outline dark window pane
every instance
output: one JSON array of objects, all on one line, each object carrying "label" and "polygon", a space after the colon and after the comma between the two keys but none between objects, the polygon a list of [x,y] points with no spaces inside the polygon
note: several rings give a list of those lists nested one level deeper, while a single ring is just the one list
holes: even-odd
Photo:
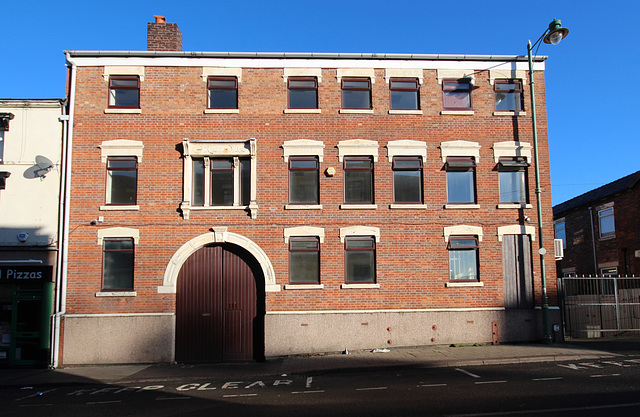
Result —
[{"label": "dark window pane", "polygon": [[467,171],[447,171],[447,194],[449,203],[475,203],[475,194],[474,173],[471,169]]},{"label": "dark window pane", "polygon": [[474,249],[477,245],[477,240],[475,239],[450,239],[450,247],[453,248],[457,248],[474,247]]},{"label": "dark window pane", "polygon": [[371,109],[370,91],[347,90],[343,90],[342,99],[344,109]]},{"label": "dark window pane", "polygon": [[290,88],[316,88],[316,81],[314,80],[297,80],[291,79],[290,78],[289,83]]},{"label": "dark window pane", "polygon": [[372,165],[372,161],[369,159],[354,159],[348,158],[350,159],[345,159],[345,169],[371,169]]},{"label": "dark window pane", "polygon": [[417,89],[417,82],[415,81],[391,81],[391,88],[394,89]]},{"label": "dark window pane", "polygon": [[204,206],[204,159],[193,159],[193,180],[192,184],[193,192],[192,204],[195,206]]},{"label": "dark window pane", "polygon": [[221,170],[223,171],[211,171],[211,186],[212,190],[211,194],[211,205],[233,205],[234,200],[233,195],[234,188],[233,171]]},{"label": "dark window pane", "polygon": [[290,242],[290,246],[291,250],[318,250],[318,241],[317,239],[315,240],[291,240]]},{"label": "dark window pane", "polygon": [[394,171],[394,201],[397,203],[422,203],[422,175],[421,171]]},{"label": "dark window pane", "polygon": [[372,171],[345,171],[345,203],[373,203],[373,175]]},{"label": "dark window pane", "polygon": [[290,171],[290,203],[295,204],[318,204],[318,175],[317,171]]},{"label": "dark window pane", "polygon": [[108,162],[108,168],[128,168],[135,169],[138,162],[134,159],[109,159]]},{"label": "dark window pane", "polygon": [[136,79],[115,79],[113,78],[109,81],[111,81],[111,86],[114,87],[138,87],[138,80]]},{"label": "dark window pane", "polygon": [[210,79],[209,82],[209,86],[210,88],[217,87],[236,88],[236,81],[234,80],[211,79]]},{"label": "dark window pane", "polygon": [[215,109],[237,109],[237,90],[210,90],[210,108]]},{"label": "dark window pane", "polygon": [[400,109],[413,110],[418,109],[418,91],[391,91],[391,109]]},{"label": "dark window pane", "polygon": [[112,92],[113,99],[112,101],[112,105],[117,106],[128,106],[132,107],[134,106],[138,106],[139,100],[139,94],[138,90],[123,90],[113,89]]},{"label": "dark window pane", "polygon": [[107,204],[122,205],[136,205],[137,183],[137,170],[110,170],[107,174]]},{"label": "dark window pane", "polygon": [[346,81],[343,81],[343,88],[348,88],[369,89],[369,80],[363,81],[344,80]]},{"label": "dark window pane", "polygon": [[501,171],[499,174],[500,202],[507,203],[526,203],[525,171]]},{"label": "dark window pane", "polygon": [[313,159],[294,159],[290,160],[290,165],[291,169],[316,169],[317,167],[317,160]]},{"label": "dark window pane", "polygon": [[240,179],[241,183],[240,198],[240,205],[249,205],[251,197],[251,160],[248,158],[239,159],[240,167]]},{"label": "dark window pane", "polygon": [[133,289],[134,255],[132,239],[123,239],[119,240],[104,240],[103,265],[103,289],[120,290],[129,290]]},{"label": "dark window pane", "polygon": [[302,109],[307,108],[317,108],[317,90],[289,90],[289,108],[295,109],[298,108]]},{"label": "dark window pane", "polygon": [[470,109],[471,107],[470,96],[469,92],[443,92],[444,96],[444,104],[445,108],[451,108]]},{"label": "dark window pane", "polygon": [[370,239],[347,239],[345,243],[346,243],[346,249],[374,249],[375,247],[374,240],[369,238]]},{"label": "dark window pane", "polygon": [[309,252],[290,252],[290,282],[295,283],[319,283],[319,251],[313,251]]},{"label": "dark window pane", "polygon": [[404,159],[396,158],[393,160],[394,168],[395,169],[419,169],[422,167],[421,160],[417,158],[409,159]]},{"label": "dark window pane", "polygon": [[354,251],[345,251],[346,265],[346,282],[362,282],[375,283],[375,252],[371,250],[367,251],[360,251],[354,250]]}]

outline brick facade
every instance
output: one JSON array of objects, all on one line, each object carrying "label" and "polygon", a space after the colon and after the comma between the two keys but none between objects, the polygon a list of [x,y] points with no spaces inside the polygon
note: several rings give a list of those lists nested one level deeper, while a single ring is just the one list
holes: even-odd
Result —
[{"label": "brick facade", "polygon": [[[287,84],[283,78],[283,67],[301,64],[284,56],[258,59],[188,58],[181,56],[144,59],[144,79],[140,81],[140,112],[106,114],[108,87],[103,68],[127,64],[127,60],[116,56],[104,57],[104,66],[87,65],[82,54],[73,57],[73,141],[66,324],[76,328],[65,334],[65,350],[77,352],[65,359],[69,363],[157,361],[173,360],[172,331],[176,294],[161,291],[170,262],[185,244],[218,228],[250,240],[264,252],[272,267],[275,281],[265,290],[265,354],[272,355],[332,350],[347,346],[359,348],[491,340],[491,321],[499,321],[504,340],[532,340],[541,334],[535,310],[504,312],[502,243],[498,239],[498,227],[515,225],[536,227],[533,160],[528,170],[528,208],[500,208],[494,143],[510,141],[532,143],[531,116],[495,116],[494,94],[488,68],[500,62],[459,62],[427,58],[410,62],[420,69],[423,80],[419,94],[421,114],[389,114],[389,84],[385,81],[386,69],[403,66],[404,60],[368,58],[364,61],[338,58],[306,59],[304,65],[322,70],[318,85],[318,114],[287,114]],[[182,142],[186,140],[256,140],[256,212],[254,218],[245,210],[199,209],[182,214],[184,166]],[[81,320],[112,320],[106,325],[118,330],[117,317],[140,317],[167,316],[164,352],[115,357],[78,354],[93,342],[78,339]],[[115,140],[136,140],[144,145],[138,167],[137,210],[105,210],[106,165],[101,159],[101,144]],[[139,230],[139,242],[135,245],[134,296],[96,296],[101,290],[103,249],[97,237],[100,230],[118,227]],[[301,139],[321,141],[324,146],[319,179],[320,209],[288,209],[289,173],[283,150],[284,142]],[[344,170],[338,154],[338,142],[356,139],[376,141],[379,153],[374,164],[374,209],[341,209],[344,202]],[[422,176],[425,208],[393,209],[393,172],[386,145],[397,140],[422,141],[428,147]],[[468,209],[447,208],[446,174],[440,144],[459,140],[480,145],[476,171],[477,207]],[[289,289],[289,253],[283,230],[302,226],[323,228],[324,240],[320,247],[320,289]],[[377,288],[345,288],[345,248],[339,237],[341,228],[362,226],[379,229],[375,263]],[[480,286],[449,286],[449,256],[443,228],[461,225],[483,228],[478,250]],[[203,67],[241,67],[237,113],[207,113],[207,84],[203,79]],[[442,114],[442,92],[437,69],[448,66],[471,70],[475,76],[472,97],[473,115]],[[336,71],[355,66],[373,69],[372,114],[344,114],[341,110],[341,88]],[[553,235],[543,70],[536,77],[545,246],[552,247]],[[532,255],[535,304],[540,306],[540,258]],[[551,306],[556,306],[555,280],[547,280]],[[93,338],[111,346],[107,336],[94,328]],[[527,65],[520,57],[504,58],[510,65]],[[129,340],[127,349],[138,351],[141,338]],[[556,276],[553,262],[547,261],[547,277]],[[538,251],[537,229],[531,247]],[[329,167],[335,168],[335,176],[325,174]]]},{"label": "brick facade", "polygon": [[[635,251],[640,250],[640,229],[638,221],[640,214],[640,187],[636,184],[640,174],[637,172],[554,207],[554,221],[565,223],[566,245],[563,259],[557,262],[557,269],[559,276],[568,275],[601,275],[603,269],[615,268],[618,276],[638,276],[640,272],[640,258],[636,257]],[[615,227],[614,235],[602,236],[598,212],[612,207]]]}]

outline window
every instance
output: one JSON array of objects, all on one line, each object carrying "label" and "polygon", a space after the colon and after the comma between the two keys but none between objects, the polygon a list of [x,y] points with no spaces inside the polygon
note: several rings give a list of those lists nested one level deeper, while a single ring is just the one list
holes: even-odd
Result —
[{"label": "window", "polygon": [[443,80],[443,108],[446,110],[472,110],[471,97],[471,84],[469,79],[461,79],[459,80]]},{"label": "window", "polygon": [[448,245],[449,255],[450,281],[478,281],[478,240],[476,236],[450,236]]},{"label": "window", "polygon": [[495,96],[495,109],[498,111],[523,111],[523,105],[522,84],[521,80],[511,79],[504,79],[502,80],[495,80],[494,86]]},{"label": "window", "polygon": [[314,77],[290,77],[288,80],[289,108],[292,109],[314,109],[318,108],[318,88],[317,79]]},{"label": "window", "polygon": [[[606,277],[617,277],[618,275],[618,268],[616,267],[607,267],[605,268],[601,268],[600,271],[601,276]],[[610,284],[613,285],[613,283]],[[613,291],[610,292],[613,293]]]},{"label": "window", "polygon": [[391,104],[390,108],[396,110],[415,110],[419,109],[419,88],[418,79],[410,78],[392,78],[390,81],[390,98]]},{"label": "window", "polygon": [[394,203],[422,203],[423,199],[422,185],[423,181],[423,173],[422,159],[419,157],[393,157],[393,164]]},{"label": "window", "polygon": [[346,277],[346,283],[375,283],[376,272],[375,269],[375,242],[374,237],[366,236],[345,237],[345,255]]},{"label": "window", "polygon": [[371,157],[344,157],[345,195],[345,203],[364,204],[373,204],[374,200],[373,191],[373,162]]},{"label": "window", "polygon": [[566,249],[566,227],[565,222],[563,219],[562,221],[558,221],[554,222],[554,225],[555,239],[561,239],[563,243],[563,248]]},{"label": "window", "polygon": [[290,283],[295,284],[320,284],[320,263],[319,240],[317,237],[291,237],[289,240],[290,270]]},{"label": "window", "polygon": [[601,238],[615,237],[615,233],[614,214],[613,207],[609,207],[598,211],[599,225],[599,232]]},{"label": "window", "polygon": [[111,238],[103,240],[103,267],[102,290],[133,290],[134,264],[134,239],[130,238]]},{"label": "window", "polygon": [[318,159],[315,157],[289,157],[289,204],[311,204],[315,205],[319,204],[319,176]]},{"label": "window", "polygon": [[114,108],[139,108],[140,88],[140,80],[139,76],[123,75],[111,75],[109,78],[109,107]]},{"label": "window", "polygon": [[107,205],[136,205],[137,197],[137,157],[109,157],[107,161],[107,184],[106,188],[107,194],[106,200]]},{"label": "window", "polygon": [[446,161],[447,187],[447,200],[449,204],[472,204],[476,202],[475,179],[475,162],[474,157],[447,157]]},{"label": "window", "polygon": [[500,203],[527,203],[527,164],[525,158],[521,157],[499,157],[499,181]]},{"label": "window", "polygon": [[364,78],[360,77],[350,78],[342,78],[342,109],[372,109],[371,98],[371,83],[369,78]]},{"label": "window", "polygon": [[238,82],[236,77],[224,76],[218,77],[208,77],[209,109],[238,109]]},{"label": "window", "polygon": [[4,156],[4,139],[5,133],[4,131],[0,131],[0,163],[4,162],[3,161]]},{"label": "window", "polygon": [[[250,158],[241,158],[237,157],[223,158],[204,157],[192,159],[193,168],[192,191],[192,206],[249,206],[251,185],[251,171]],[[211,192],[205,193],[207,181]],[[211,176],[206,178],[207,166]],[[207,201],[206,197],[207,193],[209,197]]]}]

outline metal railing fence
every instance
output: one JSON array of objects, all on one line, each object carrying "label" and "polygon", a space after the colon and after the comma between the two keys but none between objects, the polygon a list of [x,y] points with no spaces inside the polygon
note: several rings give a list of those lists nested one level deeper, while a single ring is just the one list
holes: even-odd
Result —
[{"label": "metal railing fence", "polygon": [[620,277],[598,276],[596,277],[566,277],[558,278],[558,286],[559,296],[562,308],[565,338],[591,338],[616,336],[622,333],[640,331],[640,277]]}]

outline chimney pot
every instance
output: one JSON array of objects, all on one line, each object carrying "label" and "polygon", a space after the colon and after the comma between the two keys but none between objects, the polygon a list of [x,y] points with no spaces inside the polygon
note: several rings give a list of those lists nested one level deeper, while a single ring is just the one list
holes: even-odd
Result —
[{"label": "chimney pot", "polygon": [[166,23],[166,19],[165,16],[155,15],[154,14],[155,22],[156,23]]}]

